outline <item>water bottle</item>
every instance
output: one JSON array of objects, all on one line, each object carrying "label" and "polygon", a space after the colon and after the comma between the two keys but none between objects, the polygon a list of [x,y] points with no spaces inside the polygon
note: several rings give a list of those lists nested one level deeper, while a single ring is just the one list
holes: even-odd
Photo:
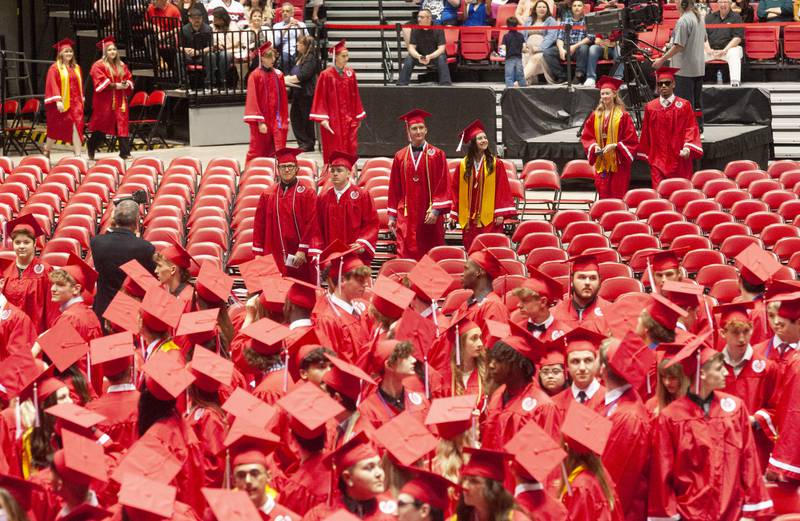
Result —
[{"label": "water bottle", "polygon": [[722,85],[723,83],[723,75],[721,71],[722,70],[718,70],[716,76],[716,81],[717,85]]}]

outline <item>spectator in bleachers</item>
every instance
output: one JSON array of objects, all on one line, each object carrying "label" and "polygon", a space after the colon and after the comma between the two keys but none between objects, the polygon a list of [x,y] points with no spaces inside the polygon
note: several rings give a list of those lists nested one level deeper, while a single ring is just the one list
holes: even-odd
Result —
[{"label": "spectator in bleachers", "polygon": [[522,33],[515,28],[520,24],[515,16],[507,18],[506,24],[510,29],[504,36],[502,42],[502,49],[504,49],[505,59],[504,67],[506,87],[513,87],[515,82],[521,87],[526,87],[526,82],[523,68],[522,57],[523,49],[525,45],[525,39]]},{"label": "spectator in bleachers", "polygon": [[489,26],[489,14],[487,10],[486,0],[468,0],[468,4],[465,15],[465,19],[463,23],[464,26]]},{"label": "spectator in bleachers", "polygon": [[254,11],[257,10],[261,13],[261,26],[266,27],[271,27],[274,16],[273,1],[271,0],[244,0],[243,5],[245,13],[245,18],[243,22],[238,25],[249,28],[252,24],[252,20],[251,19]]},{"label": "spectator in bleachers", "polygon": [[740,15],[744,23],[753,23],[755,19],[755,13],[753,8],[750,4],[749,0],[736,0],[732,3],[731,10]]},{"label": "spectator in bleachers", "polygon": [[[170,18],[181,19],[181,12],[173,3],[168,0],[153,0],[148,6],[146,13],[146,19],[151,20],[154,18]],[[163,30],[168,30],[172,27],[163,21],[157,20],[154,21],[155,29],[165,31]]]},{"label": "spectator in bleachers", "polygon": [[[528,22],[538,17],[536,11],[539,0],[520,0],[515,11],[515,15],[523,26],[527,26],[532,25]],[[555,4],[554,0],[543,0],[547,5],[547,11],[548,15],[553,15],[555,8]]]},{"label": "spectator in bleachers", "polygon": [[420,4],[420,10],[426,9],[431,12],[433,25],[457,25],[461,0],[420,0],[411,0],[415,3]]},{"label": "spectator in bleachers", "polygon": [[131,73],[119,56],[113,37],[106,37],[97,44],[102,49],[102,57],[93,64],[90,71],[93,83],[94,93],[92,100],[93,110],[89,124],[91,135],[87,143],[88,154],[90,159],[94,159],[96,149],[105,139],[106,135],[118,136],[119,145],[121,158],[126,159],[130,156],[130,146],[128,138],[129,133],[128,128],[129,115],[127,98],[132,91],[134,86]]},{"label": "spectator in bleachers", "polygon": [[258,50],[260,61],[260,67],[250,73],[247,83],[244,120],[250,127],[250,144],[246,160],[248,162],[255,157],[273,157],[276,151],[285,148],[288,129],[288,108],[285,84],[282,73],[274,67],[277,59],[277,52],[272,46],[270,42],[265,42]]},{"label": "spectator in bleachers", "polygon": [[582,83],[586,77],[587,65],[590,47],[594,41],[594,36],[587,33],[584,18],[584,0],[571,0],[571,10],[562,21],[563,24],[573,26],[568,36],[563,29],[558,31],[556,45],[544,51],[544,58],[551,74],[558,83],[566,81],[565,65],[560,62],[576,57],[576,65],[574,71],[574,77],[575,83]]},{"label": "spectator in bleachers", "polygon": [[595,35],[594,44],[590,46],[587,64],[586,79],[583,85],[589,87],[595,87],[597,78],[597,65],[600,60],[615,60],[616,64],[611,72],[611,76],[618,79],[622,79],[624,70],[624,64],[618,59],[620,58],[618,42],[600,35]]},{"label": "spectator in bleachers", "polygon": [[274,24],[273,26],[275,42],[275,47],[279,49],[281,53],[280,68],[285,74],[289,74],[294,65],[297,52],[297,41],[299,37],[308,35],[308,31],[304,22],[297,20],[294,16],[294,7],[292,3],[288,2],[284,2],[281,7],[281,21]]},{"label": "spectator in bleachers", "polygon": [[210,86],[212,79],[212,70],[210,56],[213,46],[213,34],[212,30],[206,22],[206,18],[202,10],[196,7],[189,10],[189,23],[185,24],[181,30],[180,51],[180,63],[196,65],[202,65],[204,69],[206,83]]},{"label": "spectator in bleachers", "polygon": [[81,69],[75,57],[74,47],[75,43],[69,39],[63,39],[53,46],[57,51],[57,57],[55,62],[48,70],[46,78],[44,99],[47,129],[47,136],[43,154],[49,157],[51,149],[56,140],[72,144],[75,156],[80,156],[83,142],[84,114],[83,86],[81,79]]},{"label": "spectator in bleachers", "polygon": [[324,0],[307,0],[304,10],[304,19],[310,20],[315,24],[322,24],[326,17],[326,8],[324,4]]},{"label": "spectator in bleachers", "polygon": [[761,0],[758,4],[758,10],[757,14],[760,22],[786,22],[793,21],[794,17],[794,8],[792,0]]},{"label": "spectator in bleachers", "polygon": [[581,141],[589,161],[596,171],[594,183],[600,198],[622,198],[629,188],[631,169],[638,144],[638,138],[633,121],[618,93],[623,80],[604,76],[599,80],[600,99],[599,104],[586,120],[581,136]]},{"label": "spectator in bleachers", "polygon": [[[554,83],[544,59],[544,51],[554,46],[559,31],[553,30],[528,30],[526,45],[523,51],[523,65],[526,83],[538,83],[538,76],[543,73],[548,83]],[[523,25],[529,27],[535,26],[548,27],[557,25],[556,21],[551,15],[551,6],[544,0],[537,0],[533,3],[531,14],[520,20]]]},{"label": "spectator in bleachers", "polygon": [[182,25],[190,24],[189,14],[192,9],[196,8],[201,11],[202,15],[204,19],[208,19],[208,13],[206,8],[204,4],[201,0],[183,0],[177,5],[180,11],[181,17],[181,21]]},{"label": "spectator in bleachers", "polygon": [[264,43],[272,40],[272,33],[266,24],[263,11],[257,7],[250,8],[248,19],[248,35],[242,35],[244,45],[247,46],[249,52],[248,56],[249,60],[248,70],[251,71],[258,67],[260,63],[260,59],[256,50]]},{"label": "spectator in bleachers", "polygon": [[[739,87],[741,80],[741,63],[743,55],[743,50],[741,46],[744,36],[744,28],[735,28],[733,29],[707,29],[707,39],[705,43],[705,55],[706,61],[723,60],[728,63],[731,87]],[[709,13],[705,19],[705,24],[742,24],[742,17],[731,10],[732,0],[718,0],[718,11]]]},{"label": "spectator in bleachers", "polygon": [[298,53],[295,65],[292,69],[291,75],[285,77],[285,82],[291,86],[289,94],[291,103],[290,116],[293,131],[299,147],[305,152],[315,151],[315,130],[314,123],[309,119],[319,68],[314,38],[310,36],[303,36],[298,41],[297,49]]},{"label": "spectator in bleachers", "polygon": [[503,224],[506,218],[510,218],[516,215],[516,208],[512,197],[504,164],[489,148],[490,142],[484,126],[479,120],[475,120],[462,131],[458,152],[463,144],[467,144],[467,153],[455,168],[451,178],[452,203],[451,218],[457,221],[463,231],[463,244],[468,252],[475,236],[482,233],[503,233]]},{"label": "spectator in bleachers", "polygon": [[[412,29],[406,57],[403,63],[399,78],[398,85],[405,86],[409,84],[414,66],[420,64],[428,66],[435,62],[438,73],[440,85],[449,86],[451,82],[446,53],[446,41],[444,31],[440,29]],[[422,26],[431,26],[431,12],[426,9],[421,9],[418,14],[418,23]]]},{"label": "spectator in bleachers", "polygon": [[213,23],[213,51],[208,54],[212,71],[212,83],[221,89],[225,87],[228,72],[234,60],[246,56],[246,50],[241,39],[240,29],[224,8],[218,7],[212,11]]},{"label": "spectator in bleachers", "polygon": [[237,0],[212,0],[208,3],[207,7],[209,14],[209,22],[213,22],[214,11],[218,8],[224,9],[227,13],[232,21],[236,23],[238,28],[239,22],[243,22],[245,19],[245,13],[244,6]]}]

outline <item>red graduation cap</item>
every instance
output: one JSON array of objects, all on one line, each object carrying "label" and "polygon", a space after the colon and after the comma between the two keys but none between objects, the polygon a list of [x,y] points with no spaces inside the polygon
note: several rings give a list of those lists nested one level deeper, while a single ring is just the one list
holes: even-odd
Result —
[{"label": "red graduation cap", "polygon": [[285,279],[280,276],[266,276],[260,280],[262,292],[259,297],[259,301],[266,310],[281,313],[289,290],[293,284],[291,280]]},{"label": "red graduation cap", "polygon": [[283,349],[282,340],[291,335],[291,331],[285,326],[267,318],[263,318],[241,330],[241,332],[254,340],[250,346],[258,353],[266,356],[280,353]]},{"label": "red graduation cap", "polygon": [[571,263],[571,273],[593,271],[599,271],[599,263],[596,256],[592,254],[583,254],[575,256],[569,258],[563,262]]},{"label": "red graduation cap", "polygon": [[191,266],[192,262],[196,262],[186,249],[177,242],[173,240],[170,244],[162,248],[159,253],[167,260],[173,264],[187,271]]},{"label": "red graduation cap", "polygon": [[90,341],[90,357],[92,365],[102,365],[103,373],[108,376],[118,374],[126,370],[130,367],[134,353],[133,336],[131,332],[123,332],[96,338]]},{"label": "red graduation cap", "polygon": [[55,452],[53,458],[53,464],[60,477],[68,482],[88,485],[94,480],[104,483],[108,481],[108,470],[102,447],[93,440],[67,430],[62,430],[61,436],[63,448]]},{"label": "red graduation cap", "polygon": [[[503,446],[504,450],[514,456],[515,463],[531,477],[540,483],[544,483],[555,467],[559,465],[567,455],[560,443],[555,440],[535,422],[529,421]],[[529,478],[523,474],[523,479]]]},{"label": "red graduation cap", "polygon": [[77,404],[69,402],[64,402],[47,408],[44,412],[56,418],[64,424],[71,427],[70,431],[86,431],[92,427],[108,419],[101,414],[87,409]]},{"label": "red graduation cap", "polygon": [[103,317],[119,330],[129,331],[137,334],[139,330],[138,318],[140,315],[141,302],[127,294],[123,292],[117,292],[109,305],[103,313]]},{"label": "red graduation cap", "polygon": [[178,350],[164,351],[159,350],[154,352],[143,366],[143,370],[145,374],[145,385],[154,397],[163,401],[177,399],[180,395],[195,379],[185,365]]},{"label": "red graduation cap", "polygon": [[606,337],[594,331],[579,326],[571,330],[558,339],[566,346],[565,353],[567,355],[571,353],[582,351],[588,351],[597,352],[600,344]]},{"label": "red graduation cap", "polygon": [[31,510],[33,506],[34,498],[38,498],[39,495],[45,493],[44,488],[40,485],[31,481],[8,475],[0,474],[0,487],[8,491],[20,506],[23,511],[27,511]]},{"label": "red graduation cap", "polygon": [[429,302],[440,299],[453,284],[453,277],[429,256],[426,253],[407,274],[408,278],[411,283],[411,288],[421,299]]},{"label": "red graduation cap", "polygon": [[237,489],[214,489],[205,487],[200,490],[208,503],[214,518],[218,521],[261,521],[262,517],[247,493],[247,492]]},{"label": "red graduation cap", "polygon": [[231,415],[237,418],[243,418],[253,423],[257,419],[264,419],[264,423],[260,427],[265,427],[276,413],[276,409],[241,388],[235,388],[229,397],[222,406],[222,409]]},{"label": "red graduation cap", "polygon": [[69,48],[74,49],[75,43],[74,41],[68,38],[65,38],[55,43],[52,47],[57,50],[58,53],[62,52],[64,49]]},{"label": "red graduation cap", "polygon": [[34,217],[32,213],[25,213],[9,221],[6,226],[7,232],[9,236],[16,231],[20,231],[24,230],[30,233],[35,238],[45,234],[44,232]]},{"label": "red graduation cap", "polygon": [[398,320],[411,303],[415,295],[413,291],[385,276],[379,276],[373,289],[372,305],[382,314],[394,320]]},{"label": "red graduation cap", "polygon": [[271,254],[256,257],[252,260],[241,264],[238,269],[244,280],[248,293],[256,293],[263,290],[261,279],[269,276],[278,277],[282,276]]},{"label": "red graduation cap", "polygon": [[127,473],[122,481],[118,499],[120,504],[126,507],[157,516],[161,519],[171,519],[174,512],[174,505],[177,492],[176,487],[157,481],[151,480],[144,476],[134,473]]},{"label": "red graduation cap", "polygon": [[[175,434],[172,427],[166,424],[156,423],[128,449],[111,475],[112,479],[118,483],[124,483],[133,476],[155,481],[163,486],[171,482],[177,475],[184,464],[169,448],[168,439]],[[140,508],[134,505],[133,508]]]},{"label": "red graduation cap", "polygon": [[408,307],[403,312],[402,316],[396,325],[394,331],[394,338],[398,340],[406,340],[412,342],[414,349],[414,356],[425,362],[437,332],[436,327],[432,321],[425,318],[416,311]]},{"label": "red graduation cap", "polygon": [[592,409],[574,401],[567,410],[561,429],[562,434],[567,445],[573,452],[582,453],[590,452],[600,456],[602,455],[612,428],[612,421],[599,414]]},{"label": "red graduation cap", "polygon": [[438,440],[420,421],[412,412],[406,411],[396,416],[376,430],[372,438],[387,450],[392,457],[403,466],[410,466],[435,450],[438,445]]},{"label": "red graduation cap", "polygon": [[650,261],[653,272],[660,272],[672,269],[679,269],[682,255],[686,253],[691,248],[685,247],[672,249],[662,250],[650,252],[642,256]]},{"label": "red graduation cap", "polygon": [[231,292],[234,283],[234,279],[221,270],[214,262],[204,260],[195,283],[195,288],[198,296],[210,304],[222,304],[226,303]]},{"label": "red graduation cap", "polygon": [[686,312],[668,299],[658,294],[651,294],[651,298],[650,303],[647,308],[648,313],[650,314],[651,318],[668,330],[674,330],[679,318],[687,316]]},{"label": "red graduation cap", "polygon": [[100,521],[108,519],[111,515],[110,511],[100,507],[89,504],[84,502],[62,517],[58,517],[60,521]]},{"label": "red graduation cap", "polygon": [[718,323],[720,327],[724,328],[730,321],[735,320],[747,323],[752,323],[749,311],[753,309],[755,305],[755,301],[750,301],[746,302],[737,302],[715,306],[712,310],[714,314],[719,314],[720,316]]},{"label": "red graduation cap", "polygon": [[649,349],[634,332],[629,331],[618,344],[612,342],[606,353],[608,363],[615,373],[636,388],[640,388],[647,378],[651,368],[656,364],[656,356],[653,350]]},{"label": "red graduation cap", "polygon": [[680,68],[668,67],[663,67],[663,66],[655,71],[656,79],[658,80],[665,79],[669,79],[675,82],[675,77],[676,73],[680,70]]},{"label": "red graduation cap", "polygon": [[770,302],[780,302],[780,306],[777,314],[781,317],[793,321],[800,319],[800,292],[795,292],[793,293],[784,294],[770,300]]},{"label": "red graduation cap", "polygon": [[326,357],[330,360],[332,367],[323,377],[323,382],[330,388],[352,400],[357,401],[362,389],[366,385],[376,385],[376,382],[365,372],[359,367],[349,363],[335,356],[326,353]]},{"label": "red graduation cap", "polygon": [[231,426],[222,444],[229,449],[231,456],[231,466],[235,468],[240,465],[258,464],[268,467],[267,459],[270,453],[282,444],[280,438],[272,432],[259,425],[268,423],[271,418],[272,413],[249,418],[237,417]]},{"label": "red graduation cap", "polygon": [[276,151],[276,159],[278,164],[297,164],[297,157],[304,151],[299,148],[289,147],[285,147]]},{"label": "red graduation cap", "polygon": [[110,45],[115,45],[115,38],[112,36],[108,36],[96,42],[96,48],[100,50],[104,50],[105,46]]},{"label": "red graduation cap", "polygon": [[287,278],[293,283],[286,295],[287,300],[293,304],[305,309],[310,310],[314,308],[317,298],[317,292],[322,289],[318,286],[313,285],[306,282],[291,278]]},{"label": "red graduation cap", "polygon": [[334,55],[334,56],[339,53],[346,49],[346,39],[342,39],[329,49],[329,53]]},{"label": "red graduation cap", "polygon": [[221,387],[226,387],[231,385],[234,370],[234,366],[233,362],[222,357],[208,349],[198,345],[194,349],[192,359],[188,366],[195,378],[194,385],[201,390],[208,392],[215,392]]},{"label": "red graduation cap", "polygon": [[324,434],[326,422],[334,418],[346,410],[341,405],[316,385],[310,382],[304,382],[275,403],[290,416],[290,427],[298,437],[305,439],[312,439]]},{"label": "red graduation cap", "polygon": [[258,53],[260,57],[262,55],[272,48],[272,44],[273,43],[268,40],[262,44],[258,47]]},{"label": "red graduation cap", "polygon": [[351,247],[347,245],[339,239],[336,239],[324,249],[320,255],[319,265],[323,269],[329,268],[332,272],[338,272],[340,276],[344,275],[356,269],[365,265],[361,259],[356,253],[361,247]]},{"label": "red graduation cap", "polygon": [[421,109],[415,108],[404,114],[399,117],[397,120],[404,121],[407,127],[420,123],[425,124],[425,119],[433,115]]},{"label": "red graduation cap", "polygon": [[475,137],[482,133],[486,134],[486,130],[484,126],[480,120],[476,119],[464,128],[460,134],[460,141],[456,151],[460,152],[462,147],[464,143],[468,143],[472,141]]},{"label": "red graduation cap", "polygon": [[564,294],[564,288],[560,282],[532,266],[528,270],[528,278],[522,283],[520,287],[528,289],[535,292],[539,295],[545,297],[549,302],[553,302],[562,298]]},{"label": "red graduation cap", "polygon": [[678,363],[680,363],[683,368],[684,373],[691,378],[694,374],[696,392],[699,392],[700,382],[700,368],[714,356],[719,352],[710,347],[706,342],[710,338],[711,332],[709,331],[702,335],[693,337],[685,343],[681,350],[674,355],[664,367],[666,369]]},{"label": "red graduation cap", "polygon": [[133,259],[120,266],[120,270],[124,272],[127,276],[124,282],[123,286],[126,292],[137,298],[143,298],[149,288],[160,285],[158,280],[145,268],[135,259]]},{"label": "red graduation cap", "polygon": [[401,342],[396,339],[386,339],[378,342],[371,356],[371,371],[376,374],[382,374],[384,371],[385,362],[390,358],[394,351]]},{"label": "red graduation cap", "polygon": [[773,279],[768,284],[768,285],[764,295],[766,301],[771,301],[781,296],[800,291],[800,281],[783,280]]},{"label": "red graduation cap", "polygon": [[529,331],[513,322],[508,322],[512,334],[502,339],[502,342],[510,346],[521,355],[530,360],[535,367],[544,353],[544,345],[546,344],[533,336]]},{"label": "red graduation cap", "polygon": [[417,468],[407,468],[403,470],[415,473],[411,480],[406,482],[400,490],[400,493],[407,494],[422,504],[428,504],[435,508],[447,512],[449,505],[450,491],[452,488],[459,489],[458,485],[438,474]]},{"label": "red graduation cap", "polygon": [[435,426],[436,431],[441,438],[452,439],[471,428],[479,413],[477,407],[479,396],[474,394],[441,398],[437,398],[432,401],[425,420],[425,425]]},{"label": "red graduation cap", "polygon": [[45,369],[44,364],[40,361],[35,360],[29,349],[18,349],[10,354],[0,365],[0,382],[5,388],[6,394],[9,400],[17,396],[21,396],[21,402],[25,400],[24,393],[33,383],[39,379],[46,373],[51,373],[53,369],[49,370]]},{"label": "red graduation cap", "polygon": [[662,286],[662,295],[683,309],[697,307],[701,302],[702,296],[704,291],[703,287],[698,284],[689,282],[667,281]]},{"label": "red graduation cap", "polygon": [[475,251],[469,255],[468,259],[476,264],[493,279],[505,274],[505,270],[499,258],[488,249],[484,249]]},{"label": "red graduation cap", "polygon": [[355,436],[338,448],[328,453],[325,458],[327,462],[331,463],[335,470],[336,478],[343,471],[348,469],[360,461],[371,458],[378,457],[379,453],[364,431],[359,431]]},{"label": "red graduation cap", "polygon": [[597,81],[596,85],[599,90],[606,89],[610,89],[614,91],[618,91],[624,82],[623,80],[608,76],[601,76]]},{"label": "red graduation cap", "polygon": [[331,155],[330,166],[340,166],[344,167],[351,172],[358,159],[358,157],[344,152],[338,151],[334,151]]},{"label": "red graduation cap", "polygon": [[220,308],[213,308],[192,312],[182,314],[176,330],[173,336],[180,337],[187,337],[192,344],[202,344],[216,337],[217,329],[217,323],[220,312]]},{"label": "red graduation cap", "polygon": [[[313,351],[325,348],[321,344],[316,331],[313,327],[311,328],[301,328],[293,331],[291,335],[286,339],[286,343],[291,354],[288,361],[288,367],[289,373],[294,381],[301,380],[300,369],[303,362]],[[298,337],[298,331],[303,332]]]},{"label": "red graduation cap", "polygon": [[734,258],[739,267],[741,277],[747,282],[752,285],[759,286],[769,281],[782,267],[781,263],[777,261],[773,254],[764,250],[759,245],[752,243]]},{"label": "red graduation cap", "polygon": [[176,328],[180,320],[183,307],[179,300],[166,290],[160,287],[150,287],[141,303],[140,312],[143,324],[151,330],[158,332],[164,332]]},{"label": "red graduation cap", "polygon": [[89,346],[71,324],[68,320],[60,320],[52,327],[40,336],[37,341],[59,372],[63,372],[83,356],[89,351]]},{"label": "red graduation cap", "polygon": [[95,284],[99,274],[90,266],[74,253],[70,252],[66,264],[61,269],[69,274],[76,284],[80,284],[84,291],[90,293],[94,291]]},{"label": "red graduation cap", "polygon": [[481,477],[494,480],[502,484],[505,480],[507,463],[510,459],[510,455],[507,452],[484,449],[478,449],[470,447],[464,447],[464,452],[470,455],[469,461],[460,468],[460,476],[472,476]]}]

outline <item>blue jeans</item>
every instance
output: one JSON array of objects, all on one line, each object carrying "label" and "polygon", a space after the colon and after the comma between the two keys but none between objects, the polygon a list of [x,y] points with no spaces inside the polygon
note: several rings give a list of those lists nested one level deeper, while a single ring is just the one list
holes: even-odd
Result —
[{"label": "blue jeans", "polygon": [[[558,82],[562,82],[566,80],[566,66],[560,62],[559,48],[555,45],[543,51],[543,57],[553,78]],[[572,71],[573,79],[577,76],[583,76],[586,71],[587,63],[589,52],[589,44],[582,44],[572,56],[576,61],[576,66]]]},{"label": "blue jeans", "polygon": [[[600,45],[592,45],[589,50],[588,59],[586,69],[586,78],[597,79],[597,75],[596,71],[599,60],[603,59],[604,47]],[[621,79],[623,75],[623,63],[619,62],[613,70],[611,74],[613,77]],[[618,49],[615,47],[609,49],[608,55],[608,59],[612,59],[616,60],[619,56]]]},{"label": "blue jeans", "polygon": [[[399,76],[398,85],[401,86],[407,86],[410,82],[413,69],[419,62],[410,55],[407,54],[404,60]],[[437,57],[435,61],[440,85],[451,85],[451,80],[446,53],[443,53]]]},{"label": "blue jeans", "polygon": [[504,69],[505,75],[505,83],[506,87],[513,87],[515,81],[518,81],[520,87],[526,87],[526,79],[525,81],[523,66],[521,57],[506,57]]},{"label": "blue jeans", "polygon": [[204,54],[204,66],[206,73],[206,81],[213,84],[215,82],[220,84],[225,82],[228,70],[231,63],[231,56],[225,51],[215,51]]}]

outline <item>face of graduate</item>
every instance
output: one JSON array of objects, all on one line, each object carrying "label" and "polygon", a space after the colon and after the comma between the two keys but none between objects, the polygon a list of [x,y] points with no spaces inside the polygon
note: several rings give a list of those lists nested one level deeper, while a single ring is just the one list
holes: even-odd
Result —
[{"label": "face of graduate", "polygon": [[578,388],[583,389],[589,386],[594,379],[598,369],[597,358],[594,352],[590,351],[576,351],[568,354],[567,362],[569,372],[573,382]]},{"label": "face of graduate", "polygon": [[169,281],[177,272],[177,266],[168,261],[164,259],[160,259],[156,264],[156,268],[155,273],[157,278],[161,283],[165,283]]},{"label": "face of graduate", "polygon": [[700,370],[700,379],[702,387],[706,390],[710,391],[724,388],[728,374],[727,368],[722,360],[715,360]]},{"label": "face of graduate", "polygon": [[487,378],[495,384],[498,385],[502,385],[508,381],[511,373],[510,365],[506,362],[498,360],[490,356],[487,366]]},{"label": "face of graduate", "polygon": [[74,50],[70,47],[68,47],[61,51],[60,55],[63,63],[67,64],[72,62],[74,58]]},{"label": "face of graduate", "polygon": [[274,66],[275,60],[275,55],[271,52],[267,52],[262,54],[260,58],[261,65],[265,68],[270,69]]},{"label": "face of graduate", "polygon": [[474,289],[475,286],[478,280],[483,273],[483,270],[473,261],[469,260],[464,263],[464,270],[461,277],[462,287],[465,289]]},{"label": "face of graduate", "polygon": [[427,134],[427,126],[423,123],[416,123],[409,126],[409,134],[411,142],[413,146],[421,146],[424,142],[426,138]]},{"label": "face of graduate", "polygon": [[324,375],[331,370],[332,364],[327,360],[311,363],[307,369],[300,369],[299,373],[302,380],[311,382],[321,387]]},{"label": "face of graduate", "polygon": [[233,470],[234,478],[234,486],[238,489],[246,492],[257,508],[260,507],[266,501],[266,487],[269,481],[269,474],[266,468],[262,464],[245,464],[236,466]]},{"label": "face of graduate", "polygon": [[397,360],[394,365],[389,365],[387,360],[387,369],[399,376],[409,376],[414,374],[414,367],[417,359],[410,355],[406,357],[398,360]]},{"label": "face of graduate", "polygon": [[430,511],[430,506],[426,504],[420,506],[416,506],[414,497],[405,493],[399,493],[397,500],[397,511],[398,521],[422,521],[429,519]]},{"label": "face of graduate", "polygon": [[349,302],[355,299],[363,297],[368,281],[366,277],[349,276],[351,277],[343,277],[343,280],[339,288],[340,292],[342,298]]},{"label": "face of graduate", "polygon": [[349,180],[350,175],[350,171],[347,167],[339,165],[330,166],[331,180],[333,184],[336,189],[341,189],[346,185]]},{"label": "face of graduate", "polygon": [[660,289],[666,281],[673,281],[678,282],[682,280],[682,274],[679,268],[670,269],[661,271],[653,271],[653,276],[655,283],[656,287]]},{"label": "face of graduate", "polygon": [[666,374],[661,374],[661,381],[664,387],[671,396],[676,397],[680,390],[681,381],[679,377],[674,375]]},{"label": "face of graduate", "polygon": [[477,149],[480,153],[482,153],[487,150],[489,145],[489,141],[487,136],[484,132],[480,133],[474,138],[476,143]]},{"label": "face of graduate", "polygon": [[554,364],[550,365],[542,366],[539,372],[540,379],[542,386],[549,394],[555,391],[559,391],[564,388],[565,380],[565,373],[562,364]]},{"label": "face of graduate", "polygon": [[56,404],[73,403],[72,399],[70,395],[70,391],[68,386],[64,386],[59,388],[56,392]]},{"label": "face of graduate", "polygon": [[486,487],[485,478],[474,476],[465,476],[462,480],[462,496],[465,504],[479,510],[485,510],[487,505],[486,504],[485,491]]},{"label": "face of graduate", "polygon": [[610,108],[614,105],[614,101],[616,94],[612,89],[608,88],[604,88],[600,90],[600,99],[602,103],[605,108]]},{"label": "face of graduate", "polygon": [[739,359],[745,352],[750,342],[752,334],[752,325],[741,323],[732,324],[728,323],[725,328],[720,330],[722,336],[725,340],[729,351],[734,358]]},{"label": "face of graduate", "polygon": [[117,58],[118,52],[116,46],[112,44],[110,44],[105,47],[105,52],[106,58],[109,60],[113,60]]},{"label": "face of graduate", "polygon": [[350,497],[357,500],[365,500],[373,498],[385,491],[384,472],[380,462],[380,456],[374,456],[360,461],[341,474],[347,487],[347,492]]},{"label": "face of graduate", "polygon": [[671,97],[674,91],[674,82],[669,79],[664,79],[662,80],[657,80],[657,90],[660,96],[665,99]]},{"label": "face of graduate", "polygon": [[80,286],[72,284],[68,282],[53,282],[51,285],[51,301],[58,303],[65,303],[74,297],[78,296],[80,293]]},{"label": "face of graduate", "polygon": [[772,321],[773,329],[778,337],[784,342],[791,343],[798,342],[800,339],[800,320],[796,321],[792,321],[786,318],[782,317],[776,313]]},{"label": "face of graduate", "polygon": [[767,321],[769,326],[773,333],[775,333],[775,319],[777,315],[779,304],[778,302],[771,302],[766,304],[766,311]]},{"label": "face of graduate", "polygon": [[576,271],[573,275],[573,295],[579,300],[587,302],[593,299],[598,293],[600,285],[600,279],[598,271]]},{"label": "face of graduate", "polygon": [[480,328],[474,328],[469,330],[462,335],[461,349],[462,359],[475,359],[481,356],[484,350],[484,346],[482,341]]},{"label": "face of graduate", "polygon": [[17,233],[14,238],[12,243],[15,254],[19,263],[25,265],[29,264],[33,258],[35,253],[35,241],[26,234],[24,233]]},{"label": "face of graduate", "polygon": [[534,294],[525,298],[520,298],[518,309],[523,316],[537,323],[543,322],[549,315],[549,306],[546,298],[535,293]]},{"label": "face of graduate", "polygon": [[295,179],[298,169],[296,164],[292,163],[286,163],[278,165],[279,174],[281,181],[285,183],[289,183]]},{"label": "face of graduate", "polygon": [[334,63],[337,68],[342,69],[346,66],[349,61],[349,52],[345,49],[335,54]]}]

